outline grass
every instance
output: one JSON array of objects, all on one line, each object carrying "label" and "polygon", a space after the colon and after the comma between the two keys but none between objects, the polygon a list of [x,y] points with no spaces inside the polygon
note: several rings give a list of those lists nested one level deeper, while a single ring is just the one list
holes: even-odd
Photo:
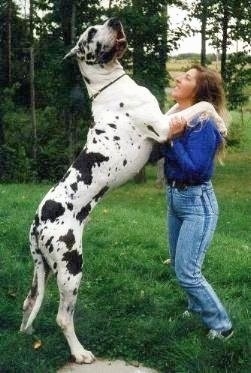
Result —
[{"label": "grass", "polygon": [[[153,167],[147,168],[148,182],[142,185],[136,185],[131,182],[113,192],[94,210],[84,236],[84,274],[75,314],[76,329],[80,340],[99,357],[122,358],[128,361],[138,361],[166,373],[251,372],[250,349],[251,334],[250,323],[251,297],[250,289],[251,241],[250,221],[251,205],[251,152],[251,130],[247,125],[246,132],[248,137],[242,148],[229,152],[224,167],[218,166],[214,183],[220,206],[220,218],[216,234],[205,261],[205,275],[215,288],[229,311],[235,327],[235,336],[225,343],[206,340],[206,331],[198,319],[183,320],[180,315],[186,307],[185,297],[172,275],[169,267],[162,263],[167,256],[165,221],[165,199],[164,190],[155,188],[155,171]],[[49,187],[45,185],[2,185],[0,187],[0,348],[0,372],[37,373],[54,372],[66,362],[69,356],[68,346],[55,322],[58,304],[58,292],[54,281],[49,282],[43,306],[35,323],[36,329],[35,335],[27,336],[18,333],[21,317],[21,307],[31,282],[33,267],[27,244],[27,234],[38,203]],[[41,347],[35,350],[34,343],[37,339],[41,341]]]}]

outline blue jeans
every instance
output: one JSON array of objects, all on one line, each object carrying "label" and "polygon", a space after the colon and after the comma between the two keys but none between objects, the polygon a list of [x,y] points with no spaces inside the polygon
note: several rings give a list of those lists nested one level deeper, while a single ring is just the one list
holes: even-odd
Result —
[{"label": "blue jeans", "polygon": [[169,208],[168,215],[168,221],[169,243],[171,259],[171,263],[175,271],[178,280],[181,286],[186,292],[188,299],[188,310],[199,313],[203,321],[208,328],[223,331],[230,329],[232,325],[227,313],[225,309],[213,289],[202,274],[201,269],[205,255],[213,236],[216,227],[218,216],[218,205],[211,182],[207,182],[197,186],[190,186],[183,189],[179,189],[167,186],[167,195]]}]

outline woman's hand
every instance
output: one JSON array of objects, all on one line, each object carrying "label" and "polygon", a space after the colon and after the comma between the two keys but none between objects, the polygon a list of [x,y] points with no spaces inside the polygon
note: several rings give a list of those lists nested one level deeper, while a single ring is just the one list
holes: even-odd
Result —
[{"label": "woman's hand", "polygon": [[171,120],[170,125],[170,127],[168,136],[168,140],[171,140],[183,134],[184,131],[187,125],[187,123],[185,119],[181,117],[175,117]]}]

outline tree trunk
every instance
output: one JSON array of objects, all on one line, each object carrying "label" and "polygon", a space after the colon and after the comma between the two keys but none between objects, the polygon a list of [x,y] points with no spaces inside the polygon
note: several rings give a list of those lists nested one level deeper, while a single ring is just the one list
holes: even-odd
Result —
[{"label": "tree trunk", "polygon": [[[142,61],[144,61],[144,52],[142,43],[138,43],[138,42],[137,38],[133,38],[133,57],[132,55],[133,63],[133,78],[137,80],[140,80],[142,69]],[[135,183],[142,183],[146,182],[146,175],[145,168],[144,166],[134,178]],[[133,5],[134,9],[142,9],[141,4],[141,0],[133,0]]]},{"label": "tree trunk", "polygon": [[33,4],[33,0],[30,0],[30,103],[31,115],[31,119],[33,134],[33,158],[36,168],[37,158],[37,124],[36,120],[35,101],[35,86],[34,82],[35,78],[34,67],[34,47],[33,26],[33,10],[34,12]]},{"label": "tree trunk", "polygon": [[206,35],[207,17],[207,2],[206,0],[202,2],[202,6],[201,23],[201,65],[204,66],[206,65]]},{"label": "tree trunk", "polygon": [[[71,164],[74,158],[74,138],[75,126],[73,109],[69,111],[67,118],[68,116],[68,147],[69,149],[68,154],[69,164]],[[75,1],[72,2],[71,23],[70,27],[71,29],[71,46],[75,44],[76,34],[76,6]]]},{"label": "tree trunk", "polygon": [[12,8],[11,0],[8,0],[8,7],[7,26],[7,53],[8,57],[7,68],[8,84],[9,86],[11,85],[12,77],[12,68],[11,51],[12,33],[11,34]]},{"label": "tree trunk", "polygon": [[71,24],[71,45],[75,44],[76,34],[76,6],[75,1],[73,1],[72,6]]},{"label": "tree trunk", "polygon": [[226,68],[227,52],[228,32],[228,27],[230,18],[230,14],[229,7],[225,2],[223,5],[223,10],[222,29],[222,34],[221,53],[221,73],[223,80],[224,82],[226,78]]}]

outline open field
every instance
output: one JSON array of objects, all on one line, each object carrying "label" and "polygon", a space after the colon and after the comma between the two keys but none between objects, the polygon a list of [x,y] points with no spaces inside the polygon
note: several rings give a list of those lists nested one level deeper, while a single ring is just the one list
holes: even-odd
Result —
[{"label": "open field", "polygon": [[[163,190],[155,187],[155,170],[152,166],[147,168],[148,180],[147,184],[137,185],[131,182],[108,195],[93,213],[84,235],[84,274],[75,314],[76,328],[81,341],[99,357],[120,358],[130,361],[138,361],[166,373],[175,372],[208,373],[212,372],[247,373],[251,371],[250,345],[251,341],[250,315],[251,305],[250,285],[251,281],[251,232],[250,227],[251,205],[251,132],[250,125],[245,128],[247,139],[242,148],[229,152],[224,166],[218,166],[214,183],[220,206],[220,218],[216,234],[206,259],[204,272],[219,294],[230,313],[235,327],[235,336],[225,343],[219,341],[213,342],[206,339],[206,331],[197,318],[183,320],[181,315],[186,306],[185,298],[170,270],[163,262],[167,258],[165,220],[165,195]],[[49,189],[48,185],[2,185],[0,187],[0,332],[0,373],[43,373],[54,372],[68,360],[69,352],[65,340],[55,322],[58,303],[58,294],[54,279],[49,282],[44,304],[35,323],[36,331],[34,336],[19,335],[18,330],[21,320],[21,308],[32,278],[32,263],[27,243],[27,233],[37,206],[43,195]],[[41,340],[40,348],[34,349],[34,343]]]}]

